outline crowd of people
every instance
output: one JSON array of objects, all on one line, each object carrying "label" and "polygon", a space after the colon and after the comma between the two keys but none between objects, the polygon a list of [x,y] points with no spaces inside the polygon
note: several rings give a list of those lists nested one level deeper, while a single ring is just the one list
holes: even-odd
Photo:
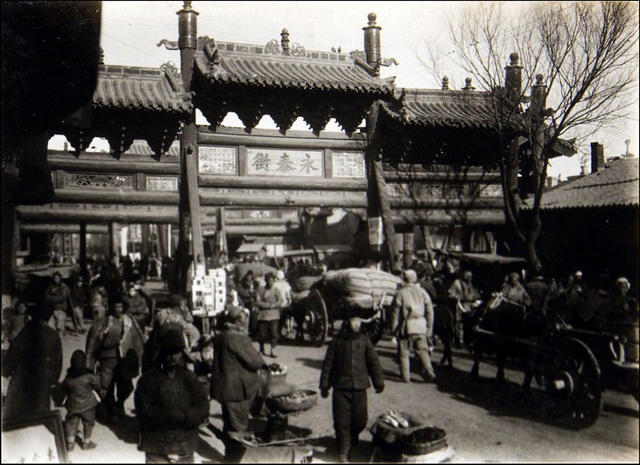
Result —
[{"label": "crowd of people", "polygon": [[[232,460],[238,449],[233,435],[247,431],[250,415],[264,415],[266,357],[276,359],[279,337],[296,319],[289,317],[298,293],[318,279],[327,268],[303,262],[291,263],[286,274],[282,269],[259,276],[251,270],[238,277],[233,262],[224,267],[228,271],[227,305],[210,334],[201,334],[185,296],[172,293],[166,308],[157,309],[144,284],[158,275],[125,258],[117,268],[114,261],[93,263],[70,274],[68,287],[59,272],[54,273],[40,300],[30,306],[24,299],[15,302],[15,311],[3,321],[3,376],[11,379],[2,407],[6,417],[17,417],[49,410],[54,389],[62,389],[66,396],[65,432],[68,451],[79,442],[83,450],[97,447],[91,436],[97,420],[115,424],[125,416],[125,402],[133,395],[140,432],[140,447],[149,463],[192,462],[198,443],[198,428],[209,419],[210,398],[221,405],[228,458]],[[503,302],[523,308],[529,315],[567,320],[567,324],[588,327],[604,320],[638,322],[638,300],[629,296],[630,282],[620,277],[609,294],[600,289],[593,294],[581,272],[573,272],[561,283],[535,274],[524,283],[519,272],[508,273],[500,289],[477,289],[472,271],[446,258],[437,263],[418,261],[401,273],[402,283],[391,306],[387,329],[397,343],[397,362],[402,381],[411,383],[410,356],[414,352],[420,362],[426,382],[437,382],[431,358],[435,335],[443,345],[442,364],[452,365],[452,346],[465,342],[465,318],[481,307],[489,308]],[[374,345],[360,330],[362,319],[356,308],[346,309],[344,324],[329,344],[319,378],[320,395],[327,398],[333,389],[332,408],[339,461],[348,461],[367,420],[367,390],[372,384],[378,394],[384,392],[384,378]],[[70,317],[75,335],[86,335],[85,350],[75,350],[62,383],[62,341]],[[609,303],[599,307],[583,304],[594,300],[595,295]],[[567,311],[561,315],[553,313],[559,300]],[[87,314],[92,324],[84,326]],[[252,336],[258,341],[258,349],[253,345]],[[82,440],[77,438],[82,423]]]}]

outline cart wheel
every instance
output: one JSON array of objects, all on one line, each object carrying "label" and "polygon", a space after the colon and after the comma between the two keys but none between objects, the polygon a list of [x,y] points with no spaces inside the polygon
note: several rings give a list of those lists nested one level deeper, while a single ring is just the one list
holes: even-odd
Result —
[{"label": "cart wheel", "polygon": [[384,325],[381,318],[373,318],[370,322],[361,324],[361,332],[368,336],[371,341],[374,345],[378,343],[381,339],[383,335],[384,329]]},{"label": "cart wheel", "polygon": [[303,336],[314,346],[319,347],[323,345],[327,339],[328,321],[328,315],[326,306],[321,294],[317,289],[312,289],[307,299],[303,324]]},{"label": "cart wheel", "polygon": [[579,340],[571,338],[558,339],[550,351],[549,357],[544,368],[545,380],[545,386],[554,401],[557,412],[561,421],[576,429],[588,428],[596,422],[602,410],[603,402],[603,387],[600,368],[595,357],[589,348]]}]

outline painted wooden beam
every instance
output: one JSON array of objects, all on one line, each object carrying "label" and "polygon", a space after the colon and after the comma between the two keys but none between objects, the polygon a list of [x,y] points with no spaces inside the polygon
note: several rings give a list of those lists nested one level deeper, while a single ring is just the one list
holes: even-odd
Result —
[{"label": "painted wooden beam", "polygon": [[350,191],[362,191],[366,190],[366,181],[355,179],[311,179],[289,178],[273,178],[250,176],[237,177],[208,175],[198,175],[199,187],[251,188],[252,189],[296,189],[300,190],[307,189]]},{"label": "painted wooden beam", "polygon": [[67,203],[90,203],[111,204],[134,205],[173,205],[177,206],[179,201],[179,194],[175,192],[145,191],[124,190],[96,189],[59,189],[55,191],[55,202]]},{"label": "painted wooden beam", "polygon": [[154,162],[128,161],[125,159],[118,160],[86,159],[73,159],[53,157],[48,157],[48,163],[50,170],[60,170],[78,172],[117,173],[140,173],[164,175],[179,175],[179,164],[177,159],[175,162]]},{"label": "painted wooden beam", "polygon": [[242,145],[253,147],[299,149],[323,149],[363,151],[365,143],[363,137],[354,137],[350,139],[346,137],[334,138],[320,137],[315,137],[310,133],[304,137],[290,137],[292,131],[288,131],[286,136],[282,136],[276,131],[272,132],[252,130],[252,134],[248,135],[243,131],[235,133],[211,132],[200,130],[198,133],[198,143],[204,145],[208,144],[215,145]]},{"label": "painted wooden beam", "polygon": [[237,206],[258,208],[265,207],[334,207],[357,208],[366,207],[366,200],[364,197],[329,195],[324,196],[314,195],[271,195],[223,194],[207,192],[201,189],[200,192],[200,201],[202,205],[217,206]]},{"label": "painted wooden beam", "polygon": [[[31,224],[33,223],[20,223],[20,232],[28,234],[44,234],[51,233],[82,234],[81,226],[77,224],[61,224],[49,223],[45,224],[39,223]],[[86,226],[86,234],[108,234],[108,228],[106,225],[90,224]]]}]

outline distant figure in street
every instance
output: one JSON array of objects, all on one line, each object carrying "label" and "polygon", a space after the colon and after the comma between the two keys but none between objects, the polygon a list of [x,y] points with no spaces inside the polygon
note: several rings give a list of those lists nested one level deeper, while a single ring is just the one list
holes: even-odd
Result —
[{"label": "distant figure in street", "polygon": [[62,384],[67,397],[65,405],[67,412],[65,423],[65,434],[68,451],[73,451],[80,422],[83,426],[83,435],[82,450],[95,449],[96,445],[91,439],[96,420],[96,407],[99,403],[100,378],[87,367],[86,354],[81,350],[76,350],[72,355],[69,368]]},{"label": "distant figure in street", "polygon": [[62,281],[61,273],[56,271],[53,275],[52,281],[45,291],[45,298],[54,306],[54,311],[52,325],[57,331],[60,337],[65,336],[65,327],[67,315],[67,307],[70,303],[70,293],[69,289]]},{"label": "distant figure in street", "polygon": [[422,365],[423,371],[422,375],[425,380],[435,382],[436,376],[429,355],[429,341],[433,337],[434,319],[434,311],[432,301],[428,294],[417,282],[416,271],[406,269],[403,273],[404,286],[397,292],[394,302],[390,332],[397,338],[398,352],[398,359],[402,378],[405,383],[410,383],[410,352],[415,351]]},{"label": "distant figure in street", "polygon": [[74,328],[77,333],[84,334],[86,331],[84,325],[84,309],[88,302],[88,298],[86,290],[84,286],[84,279],[82,276],[78,276],[76,280],[70,289],[70,297],[72,309],[72,317]]},{"label": "distant figure in street", "polygon": [[275,275],[269,272],[265,276],[266,285],[258,289],[255,304],[258,308],[258,328],[260,336],[260,353],[265,356],[265,344],[269,341],[271,346],[270,357],[277,358],[275,351],[279,337],[279,322],[281,309],[284,303],[284,298],[280,289],[275,286]]},{"label": "distant figure in street", "polygon": [[285,273],[281,270],[276,271],[276,279],[274,286],[281,290],[283,300],[283,304],[281,308],[281,315],[280,322],[284,324],[284,328],[287,334],[290,334],[293,330],[293,318],[290,314],[290,308],[293,301],[292,288],[285,278]]},{"label": "distant figure in street", "polygon": [[53,313],[53,307],[46,299],[41,304],[31,308],[30,313],[31,319],[13,341],[2,363],[2,376],[11,378],[9,382],[5,404],[4,413],[6,418],[18,418],[32,414],[50,411],[51,401],[51,387],[58,383],[62,368],[62,345],[58,333],[47,324]]},{"label": "distant figure in street", "polygon": [[454,281],[449,288],[448,293],[449,297],[454,301],[455,311],[453,312],[455,329],[454,336],[455,343],[458,347],[463,339],[463,315],[466,317],[471,311],[479,306],[481,302],[479,293],[472,283],[473,273],[469,270],[464,270],[459,278]]},{"label": "distant figure in street", "polygon": [[128,286],[127,296],[125,296],[124,301],[126,309],[126,313],[133,317],[144,332],[147,325],[149,317],[149,309],[145,299],[138,290],[137,284],[131,283]]},{"label": "distant figure in street", "polygon": [[185,348],[184,338],[179,330],[170,330],[162,336],[160,343],[160,364],[142,375],[138,382],[134,396],[135,408],[140,427],[140,436],[139,449],[145,452],[146,463],[194,463],[194,453],[199,446],[198,428],[209,416],[209,404],[206,391],[196,374],[184,368],[183,352]]},{"label": "distant figure in street", "polygon": [[384,391],[384,378],[381,366],[375,348],[367,336],[360,332],[362,320],[354,310],[350,310],[349,319],[344,322],[341,329],[329,344],[322,367],[320,382],[321,396],[326,399],[329,395],[329,390],[333,388],[332,408],[334,429],[336,436],[339,462],[348,462],[351,457],[352,450],[358,442],[359,436],[366,426],[368,421],[367,390],[370,386],[370,378],[377,394]]},{"label": "distant figure in street", "polygon": [[90,304],[92,311],[93,322],[106,317],[107,308],[109,308],[108,299],[108,294],[104,283],[104,279],[99,275],[92,283],[90,289]]},{"label": "distant figure in street", "polygon": [[532,302],[531,298],[524,287],[521,283],[518,273],[514,272],[509,273],[505,282],[501,290],[502,297],[511,303],[525,307],[529,307]]}]

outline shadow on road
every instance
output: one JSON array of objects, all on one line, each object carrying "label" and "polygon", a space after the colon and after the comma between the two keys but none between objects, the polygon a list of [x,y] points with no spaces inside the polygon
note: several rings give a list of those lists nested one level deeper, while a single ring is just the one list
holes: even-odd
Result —
[{"label": "shadow on road", "polygon": [[300,357],[301,358],[296,358],[296,361],[308,367],[313,368],[320,370],[322,369],[323,360],[314,359],[310,358]]},{"label": "shadow on road", "polygon": [[562,426],[559,422],[550,399],[545,392],[535,389],[526,392],[517,384],[510,381],[504,381],[500,382],[493,378],[486,378],[480,377],[476,379],[470,377],[469,373],[454,369],[436,367],[438,379],[437,386],[439,391],[451,394],[454,399],[472,405],[483,408],[492,416],[505,416],[521,418],[549,425]]},{"label": "shadow on road", "polygon": [[605,403],[603,407],[603,411],[629,417],[631,418],[640,419],[640,412],[637,408],[635,410],[631,408],[618,406]]},{"label": "shadow on road", "polygon": [[130,444],[137,444],[139,435],[139,423],[135,417],[127,416],[119,417],[117,421],[106,421],[102,418],[98,418],[98,422],[104,425],[112,431],[116,436],[120,440]]}]

